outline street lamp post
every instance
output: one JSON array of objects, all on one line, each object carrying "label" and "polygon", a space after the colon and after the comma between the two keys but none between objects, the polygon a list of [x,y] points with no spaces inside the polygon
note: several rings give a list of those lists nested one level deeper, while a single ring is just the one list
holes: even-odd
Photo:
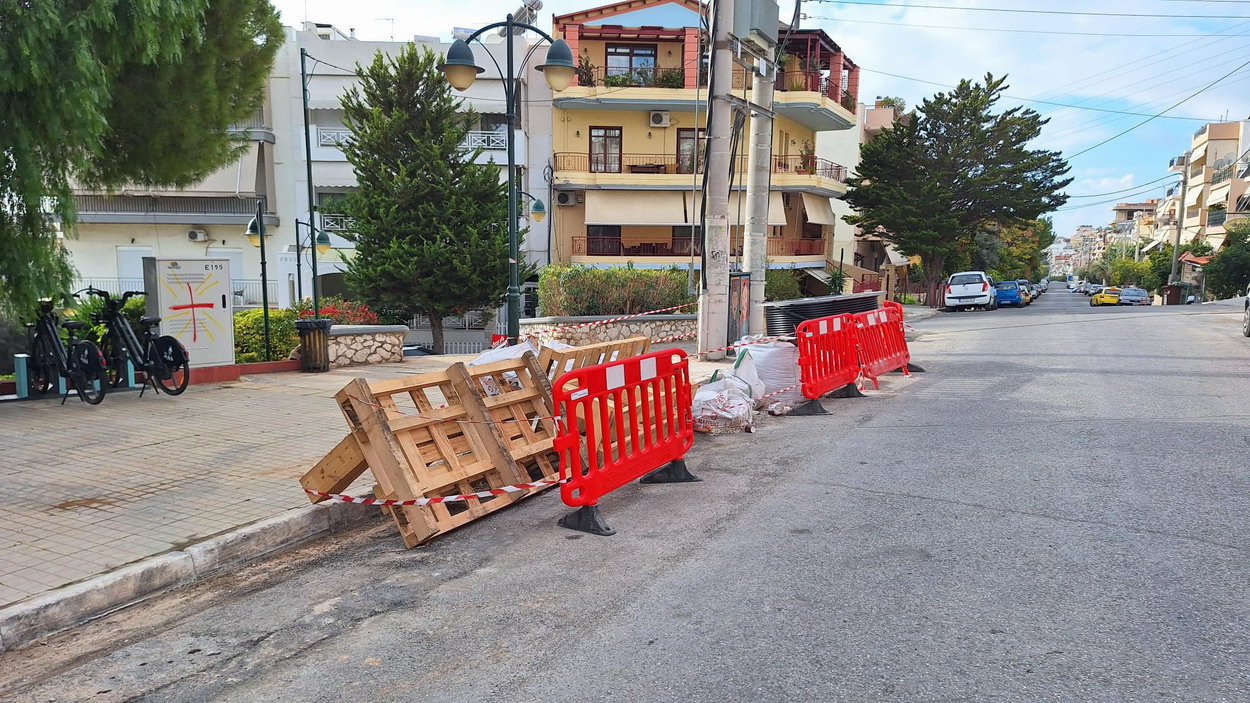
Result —
[{"label": "street lamp post", "polygon": [[[311,230],[315,228],[316,217],[315,192],[312,177],[312,164],[309,95],[309,81],[306,64],[309,55],[306,49],[300,48],[301,83],[303,110],[306,171],[308,206],[308,225]],[[318,287],[318,269],[317,258],[315,254],[311,259],[313,298],[313,319],[319,319],[320,315]]]},{"label": "street lamp post", "polygon": [[[510,13],[504,22],[493,23],[478,30],[464,40],[456,40],[449,49],[444,62],[438,66],[454,89],[461,91],[467,90],[484,69],[475,64],[472,50],[468,43],[488,31],[498,28],[505,29],[506,68],[502,77],[505,92],[507,131],[507,166],[509,261],[509,283],[507,295],[507,334],[511,345],[519,341],[520,298],[519,263],[519,234],[516,215],[520,192],[516,184],[515,141],[514,137],[519,80],[514,74],[514,36],[517,30],[534,32],[551,44],[546,62],[535,69],[542,71],[549,86],[556,92],[564,90],[572,81],[575,70],[571,49],[563,39],[557,40],[538,28],[523,22],[517,22]],[[538,220],[546,211],[536,198],[535,208],[532,212]]]},{"label": "street lamp post", "polygon": [[262,293],[263,327],[265,354],[265,361],[272,361],[269,304],[267,286],[267,264],[265,242],[266,237],[264,220],[265,202],[264,196],[260,196],[257,201],[257,211],[255,216],[250,222],[246,231],[246,235],[252,245],[260,248],[260,258]]},{"label": "street lamp post", "polygon": [[302,303],[302,251],[304,239],[300,234],[300,226],[308,228],[309,232],[308,236],[309,248],[314,250],[312,256],[314,277],[312,281],[312,293],[314,310],[319,312],[319,289],[316,274],[316,264],[317,256],[327,253],[331,248],[331,242],[324,230],[319,230],[309,223],[297,220],[295,224],[297,255],[296,265],[297,271],[297,297]]}]

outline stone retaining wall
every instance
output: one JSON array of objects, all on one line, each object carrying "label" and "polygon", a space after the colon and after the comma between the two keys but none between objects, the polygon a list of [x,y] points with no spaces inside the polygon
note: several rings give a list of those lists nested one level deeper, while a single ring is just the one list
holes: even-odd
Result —
[{"label": "stone retaining wall", "polygon": [[[557,341],[576,346],[608,341],[613,341],[639,336],[655,339],[697,332],[697,315],[652,315],[607,324],[542,334],[541,339]],[[520,332],[523,337],[529,333],[539,334],[551,329],[590,322],[611,319],[616,316],[578,316],[574,317],[548,317],[524,319],[520,321]]]},{"label": "stone retaining wall", "polygon": [[403,361],[403,344],[409,329],[402,325],[334,325],[329,331],[329,361],[332,368],[357,365],[396,362]]}]

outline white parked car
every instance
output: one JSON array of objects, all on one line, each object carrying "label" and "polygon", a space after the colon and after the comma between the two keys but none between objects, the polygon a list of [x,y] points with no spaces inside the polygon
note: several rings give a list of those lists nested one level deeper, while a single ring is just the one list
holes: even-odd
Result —
[{"label": "white parked car", "polygon": [[977,307],[988,310],[996,308],[996,289],[985,272],[981,271],[966,271],[952,274],[948,279],[944,291],[944,310],[953,311]]}]

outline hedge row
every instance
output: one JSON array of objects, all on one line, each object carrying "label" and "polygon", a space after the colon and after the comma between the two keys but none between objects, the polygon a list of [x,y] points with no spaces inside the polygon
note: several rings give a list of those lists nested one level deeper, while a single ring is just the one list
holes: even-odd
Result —
[{"label": "hedge row", "polygon": [[[546,316],[614,315],[639,313],[694,302],[696,298],[688,292],[686,272],[675,267],[664,269],[636,269],[631,265],[609,268],[595,268],[575,265],[553,264],[545,267],[540,274],[538,291],[540,308]],[[691,313],[695,310],[691,308],[674,312]]]}]

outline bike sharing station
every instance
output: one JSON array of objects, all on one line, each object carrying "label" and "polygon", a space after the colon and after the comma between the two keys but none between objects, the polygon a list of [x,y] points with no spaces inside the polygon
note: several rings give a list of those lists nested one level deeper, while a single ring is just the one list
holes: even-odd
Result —
[{"label": "bike sharing station", "polygon": [[[77,337],[89,324],[82,320],[61,320],[50,300],[42,302],[36,322],[31,325],[30,354],[15,354],[16,398],[23,399],[45,396],[55,387],[64,402],[72,388],[85,403],[99,404],[109,388],[139,388],[141,395],[148,388],[171,395],[182,394],[190,380],[190,367],[233,363],[233,298],[230,288],[230,260],[217,258],[143,258],[145,291],[127,291],[116,294],[90,287],[74,292],[74,299],[99,298],[104,302],[104,311],[92,314],[91,322],[106,327],[101,344]],[[127,300],[136,295],[144,295],[146,314],[139,319],[140,335],[121,311]],[[61,328],[68,334],[68,344],[59,337]],[[171,333],[160,334],[162,328]]]}]

